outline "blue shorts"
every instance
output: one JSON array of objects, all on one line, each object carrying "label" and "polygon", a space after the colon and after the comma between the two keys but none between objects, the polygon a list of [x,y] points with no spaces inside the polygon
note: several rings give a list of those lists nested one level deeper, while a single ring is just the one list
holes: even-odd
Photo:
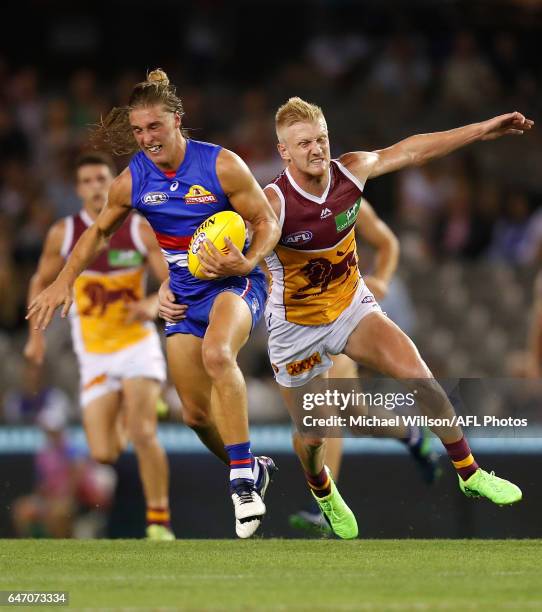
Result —
[{"label": "blue shorts", "polygon": [[226,284],[214,287],[210,283],[210,290],[194,301],[176,295],[176,303],[187,304],[186,318],[176,323],[165,322],[165,335],[170,336],[177,333],[188,334],[203,338],[209,323],[209,314],[217,296],[225,291],[229,291],[243,298],[249,307],[252,317],[252,330],[263,314],[268,294],[266,281],[261,279],[259,274],[246,277],[231,277]]}]

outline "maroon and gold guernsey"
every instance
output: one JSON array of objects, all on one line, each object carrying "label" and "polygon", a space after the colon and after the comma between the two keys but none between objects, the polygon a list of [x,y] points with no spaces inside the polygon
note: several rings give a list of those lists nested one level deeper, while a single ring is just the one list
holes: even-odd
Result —
[{"label": "maroon and gold guernsey", "polygon": [[272,285],[267,310],[275,316],[297,324],[314,326],[331,323],[348,307],[361,280],[358,267],[354,227],[361,204],[363,184],[336,159],[330,162],[328,187],[321,197],[307,193],[296,184],[288,169],[281,173],[266,189],[274,189],[281,202],[281,216],[282,233],[278,244],[266,260],[272,279]]},{"label": "maroon and gold guernsey", "polygon": [[[123,349],[147,337],[154,329],[153,323],[127,322],[127,304],[142,299],[145,293],[146,267],[146,249],[139,233],[139,226],[141,222],[140,216],[132,213],[111,238],[108,245],[81,275],[77,279],[74,286],[74,302],[70,311],[73,341],[76,352],[97,353],[101,354],[110,353]],[[80,236],[93,222],[87,212],[83,210],[78,214],[66,218],[64,240],[61,252],[66,259]]]}]

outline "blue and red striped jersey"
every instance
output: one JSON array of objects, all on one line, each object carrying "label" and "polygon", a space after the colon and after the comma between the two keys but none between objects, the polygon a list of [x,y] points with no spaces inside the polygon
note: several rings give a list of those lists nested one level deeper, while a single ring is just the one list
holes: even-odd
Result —
[{"label": "blue and red striped jersey", "polygon": [[221,283],[227,284],[227,279],[208,281],[194,278],[187,269],[187,251],[190,240],[197,227],[208,217],[218,212],[233,209],[219,182],[216,172],[216,159],[222,147],[212,144],[188,139],[184,158],[176,173],[169,176],[165,174],[141,151],[134,155],[129,164],[132,177],[132,205],[146,217],[155,232],[158,242],[169,265],[170,277],[170,287],[175,294],[182,297],[196,297],[206,292],[212,282],[213,290]]}]

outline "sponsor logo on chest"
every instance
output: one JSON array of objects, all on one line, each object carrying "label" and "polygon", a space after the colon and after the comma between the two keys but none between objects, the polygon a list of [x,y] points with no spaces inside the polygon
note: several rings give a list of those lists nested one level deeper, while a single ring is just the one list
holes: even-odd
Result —
[{"label": "sponsor logo on chest", "polygon": [[209,204],[218,202],[216,195],[209,191],[204,187],[200,185],[192,185],[186,195],[183,196],[186,204]]},{"label": "sponsor logo on chest", "polygon": [[112,249],[108,251],[108,264],[112,267],[132,267],[141,265],[143,261],[143,256],[139,251],[132,249],[123,250],[121,249]]},{"label": "sponsor logo on chest", "polygon": [[349,227],[354,224],[357,218],[361,204],[361,196],[351,207],[346,210],[335,216],[336,229],[338,233],[341,232]]}]

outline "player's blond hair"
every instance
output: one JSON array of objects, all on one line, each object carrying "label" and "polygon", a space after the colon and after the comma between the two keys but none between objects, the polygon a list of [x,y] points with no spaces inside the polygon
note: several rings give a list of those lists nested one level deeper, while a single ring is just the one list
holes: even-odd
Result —
[{"label": "player's blond hair", "polygon": [[131,154],[138,150],[138,146],[133,135],[129,120],[129,112],[138,107],[152,106],[161,103],[167,111],[178,114],[182,118],[184,114],[183,105],[181,99],[177,97],[175,87],[171,84],[166,72],[159,68],[149,72],[146,80],[135,85],[127,106],[113,108],[105,118],[96,127],[92,136],[93,144],[100,148],[105,148],[117,155]]},{"label": "player's blond hair", "polygon": [[287,102],[280,106],[275,115],[275,125],[278,139],[280,140],[279,132],[281,128],[290,126],[298,122],[311,121],[316,121],[324,118],[323,112],[321,108],[298,97],[292,97]]}]

